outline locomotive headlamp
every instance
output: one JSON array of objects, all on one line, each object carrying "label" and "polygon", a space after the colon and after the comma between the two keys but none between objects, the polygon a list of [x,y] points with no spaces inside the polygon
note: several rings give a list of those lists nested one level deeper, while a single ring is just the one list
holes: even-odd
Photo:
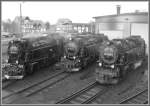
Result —
[{"label": "locomotive headlamp", "polygon": [[18,65],[18,60],[16,62]]},{"label": "locomotive headlamp", "polygon": [[114,65],[109,66],[112,68],[114,68]]},{"label": "locomotive headlamp", "polygon": [[100,61],[99,66],[102,66],[102,63]]},{"label": "locomotive headlamp", "polygon": [[6,59],[5,62],[8,63],[8,59]]},{"label": "locomotive headlamp", "polygon": [[70,40],[72,40],[71,36],[69,39]]},{"label": "locomotive headlamp", "polygon": [[76,59],[75,55],[74,57],[73,55],[73,59]]}]

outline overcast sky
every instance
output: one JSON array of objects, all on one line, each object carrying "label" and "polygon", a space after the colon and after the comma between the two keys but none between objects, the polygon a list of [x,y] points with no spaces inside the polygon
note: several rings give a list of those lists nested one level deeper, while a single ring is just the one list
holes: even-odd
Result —
[{"label": "overcast sky", "polygon": [[22,4],[22,15],[24,16],[28,16],[32,19],[39,20],[45,21],[44,22],[48,21],[52,24],[55,24],[59,18],[68,18],[72,20],[72,22],[86,23],[90,21],[91,20],[95,20],[91,17],[100,16],[114,14],[116,14],[116,5],[121,5],[121,13],[133,12],[136,10],[147,11],[148,13],[148,2],[144,1],[146,2],[102,2],[98,1],[92,2],[69,2],[53,2],[55,1],[48,2],[3,2],[2,0],[2,20],[5,20],[9,18],[9,19],[14,20],[15,16],[19,16],[20,14],[20,3]]}]

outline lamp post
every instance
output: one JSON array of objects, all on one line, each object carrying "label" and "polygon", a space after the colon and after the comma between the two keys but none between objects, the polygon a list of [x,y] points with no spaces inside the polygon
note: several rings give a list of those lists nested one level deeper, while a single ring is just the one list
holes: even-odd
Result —
[{"label": "lamp post", "polygon": [[23,0],[21,4],[20,2],[20,30],[21,38],[23,36],[22,29],[22,23],[23,25],[22,20],[22,3],[24,3],[24,2]]}]

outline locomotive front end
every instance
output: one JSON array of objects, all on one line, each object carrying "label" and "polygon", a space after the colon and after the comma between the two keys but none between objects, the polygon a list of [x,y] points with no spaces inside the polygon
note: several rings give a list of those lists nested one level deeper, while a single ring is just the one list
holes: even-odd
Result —
[{"label": "locomotive front end", "polygon": [[75,57],[74,58],[73,56],[74,60],[67,59],[66,55],[65,57],[64,55],[64,61],[63,59],[64,63],[64,66],[66,71],[69,72],[75,72],[80,70],[81,69],[80,64],[80,59],[79,59]]},{"label": "locomotive front end", "polygon": [[120,72],[119,68],[113,68],[115,69],[109,68],[97,67],[96,70],[96,81],[102,84],[117,84],[119,81],[120,80],[119,75],[119,70]]},{"label": "locomotive front end", "polygon": [[6,65],[5,63],[3,69],[4,73],[4,77],[7,79],[22,79],[24,76],[24,70],[23,65],[13,64],[11,64],[7,63]]},{"label": "locomotive front end", "polygon": [[5,64],[3,64],[2,70],[3,68],[4,77],[7,79],[22,79],[24,76],[24,67],[21,63],[20,65],[19,56],[19,47],[15,44],[14,43],[12,40],[10,44],[9,43],[8,52],[8,57],[9,55],[8,61],[7,59]]},{"label": "locomotive front end", "polygon": [[97,81],[102,84],[117,84],[119,82],[120,78],[120,70],[117,66],[116,63],[118,56],[117,52],[117,48],[113,47],[115,46],[109,45],[107,46],[106,46],[100,49],[100,58],[98,62],[98,64],[95,71],[96,75],[96,81]]},{"label": "locomotive front end", "polygon": [[72,72],[79,71],[81,68],[81,62],[80,64],[81,61],[78,55],[79,49],[78,45],[74,42],[70,42],[66,44],[65,47],[65,54],[63,58],[64,66],[67,72]]}]

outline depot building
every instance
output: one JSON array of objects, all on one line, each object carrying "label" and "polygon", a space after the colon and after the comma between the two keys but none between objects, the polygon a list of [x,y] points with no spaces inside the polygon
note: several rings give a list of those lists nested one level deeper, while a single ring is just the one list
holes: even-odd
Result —
[{"label": "depot building", "polygon": [[100,16],[93,17],[95,20],[95,32],[96,34],[101,33],[103,33],[108,36],[109,39],[118,38],[125,38],[134,35],[140,35],[145,41],[147,45],[147,54],[148,52],[148,47],[149,43],[148,39],[148,12],[142,12],[136,11],[133,13],[126,13],[120,14],[120,10],[121,8],[118,4],[117,6],[117,14],[112,15]]}]

